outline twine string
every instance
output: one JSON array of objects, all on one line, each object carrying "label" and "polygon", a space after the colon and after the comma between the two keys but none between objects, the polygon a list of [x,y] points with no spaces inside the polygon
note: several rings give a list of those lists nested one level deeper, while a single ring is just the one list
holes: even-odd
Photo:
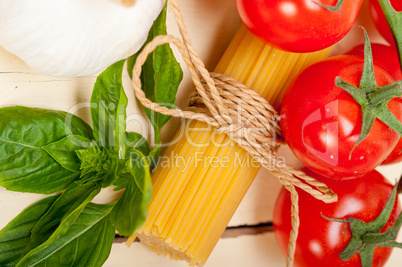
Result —
[{"label": "twine string", "polygon": [[[138,56],[134,66],[132,82],[135,94],[138,100],[146,107],[162,114],[201,121],[215,127],[215,131],[227,134],[230,138],[244,149],[265,168],[269,170],[284,186],[291,193],[292,209],[292,228],[288,247],[287,266],[293,265],[299,222],[299,212],[297,187],[305,191],[314,197],[326,203],[337,202],[337,195],[323,183],[286,164],[278,164],[276,153],[280,146],[285,143],[279,122],[280,117],[272,106],[263,98],[254,91],[230,77],[221,74],[208,72],[192,45],[176,0],[168,0],[173,12],[181,34],[183,41],[171,35],[157,36],[145,46],[143,50]],[[147,99],[141,88],[141,82],[140,78],[142,67],[150,53],[154,51],[157,46],[170,43],[175,45],[181,54],[187,66],[196,89],[196,93],[191,96],[190,101],[191,108],[184,110],[178,108],[170,109],[159,105]],[[198,106],[203,105],[204,109]]]}]

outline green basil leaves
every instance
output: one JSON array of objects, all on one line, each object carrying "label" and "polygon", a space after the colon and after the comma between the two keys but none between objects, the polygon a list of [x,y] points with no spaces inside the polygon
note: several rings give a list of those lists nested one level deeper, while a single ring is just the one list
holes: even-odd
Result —
[{"label": "green basil leaves", "polygon": [[[144,65],[140,78],[141,78],[142,88],[147,98],[153,102],[169,108],[175,108],[175,99],[178,87],[183,77],[183,73],[179,63],[177,62],[171,49],[167,43],[156,48],[148,57]],[[145,108],[144,110],[151,122],[154,129],[155,141],[156,146],[154,150],[151,154],[152,162],[157,162],[160,155],[161,135],[162,128],[168,121],[170,117]],[[165,22],[166,18],[167,1],[159,17],[155,20],[154,24],[149,33],[148,38],[144,46],[148,43],[155,37],[159,35],[166,35],[167,31]],[[138,53],[128,59],[128,71],[131,77],[133,69]],[[154,165],[150,167],[153,169]]]},{"label": "green basil leaves", "polygon": [[57,198],[56,196],[52,196],[39,201],[27,208],[22,212],[3,229],[0,233],[0,266],[15,266],[20,258],[23,254],[25,250],[30,239],[32,229],[33,229],[36,223],[47,211],[51,207],[53,203]]},{"label": "green basil leaves", "polygon": [[122,71],[125,60],[113,64],[106,71],[99,75],[95,84],[91,98],[90,105],[91,118],[92,120],[94,131],[94,135],[100,146],[108,147],[112,146],[118,149],[121,147],[123,137],[125,130],[126,113],[125,112],[128,101],[123,89],[122,82]]},{"label": "green basil leaves", "polygon": [[[125,59],[112,65],[98,76],[90,100],[90,112],[93,128],[76,116],[66,112],[24,107],[0,108],[0,186],[14,191],[46,194],[59,193],[44,199],[28,207],[0,231],[0,266],[102,266],[108,257],[116,231],[122,236],[129,236],[144,223],[152,195],[151,171],[160,155],[161,130],[170,117],[146,111],[155,130],[155,148],[151,150],[147,140],[138,133],[126,132],[126,109],[128,102],[122,83],[122,75]],[[174,106],[177,89],[182,77],[182,72],[169,46],[165,45],[158,48],[143,67],[143,87],[150,99],[166,106]],[[124,190],[121,198],[114,202],[104,205],[95,204],[91,202],[102,189],[111,185],[115,186],[115,190]],[[150,31],[149,40],[158,34],[166,34],[166,6]],[[128,64],[132,68],[133,55]]]},{"label": "green basil leaves", "polygon": [[133,149],[130,153],[130,158],[126,163],[126,175],[117,180],[115,184],[117,186],[116,189],[125,188],[125,191],[113,210],[111,214],[111,221],[121,235],[125,236],[129,236],[142,225],[145,220],[148,206],[149,206],[152,196],[152,186],[148,161],[142,153],[139,150]]},{"label": "green basil leaves", "polygon": [[58,142],[65,138],[77,136],[81,139],[92,139],[92,131],[88,125],[82,120],[77,117],[65,112],[22,107],[0,108],[0,185],[10,190],[15,191],[47,194],[56,192],[65,189],[70,183],[79,178],[79,170],[72,160],[70,164],[63,165],[64,158],[76,158],[74,154],[77,147],[74,142],[70,142],[64,143],[64,152],[62,157],[58,157],[56,152],[52,153],[52,147],[56,147]]}]

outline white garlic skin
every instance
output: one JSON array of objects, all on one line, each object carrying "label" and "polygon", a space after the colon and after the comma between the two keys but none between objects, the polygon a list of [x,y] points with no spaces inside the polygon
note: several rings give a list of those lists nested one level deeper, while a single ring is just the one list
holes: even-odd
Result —
[{"label": "white garlic skin", "polygon": [[138,51],[146,40],[149,30],[162,9],[164,4],[164,0],[137,0],[133,6],[126,7],[109,0],[0,0],[0,45],[10,52],[18,56],[29,66],[37,72],[58,77],[81,76],[87,76],[97,74],[115,62],[128,57]]}]

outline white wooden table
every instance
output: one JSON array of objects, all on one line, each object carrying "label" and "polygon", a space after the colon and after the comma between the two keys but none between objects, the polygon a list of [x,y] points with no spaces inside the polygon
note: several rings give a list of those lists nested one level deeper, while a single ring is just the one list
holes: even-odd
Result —
[{"label": "white wooden table", "polygon": [[[0,47],[0,107],[21,105],[71,111],[89,121],[89,115],[88,110],[83,109],[76,111],[77,104],[83,104],[88,103],[93,85],[96,77],[72,78],[53,78],[36,73],[26,66],[23,62]],[[234,0],[178,0],[193,43],[200,56],[204,61],[208,69],[213,70],[224,51],[241,22],[237,14]],[[281,266],[285,266],[285,260],[276,244],[273,232],[267,227],[237,229],[237,231],[231,230],[219,242],[205,267]],[[273,206],[281,185],[266,171],[262,169],[228,226],[255,225],[272,221]],[[166,257],[157,255],[149,249],[136,242],[129,248],[119,239],[113,245],[111,254],[105,266],[109,267],[120,266],[124,267],[139,266],[143,267],[160,266],[169,266],[173,267],[188,266],[187,263],[174,261]],[[42,197],[41,195],[27,194],[9,192],[0,187],[0,228],[2,228],[24,208]],[[130,130],[139,131],[146,136],[150,133],[147,127],[140,127],[143,123],[142,112],[134,98],[127,73],[124,78],[125,86],[130,103],[128,109]],[[351,32],[334,50],[334,54],[339,54],[347,50],[351,44],[362,42],[361,30],[355,27]],[[178,100],[178,106],[186,106],[186,94],[193,89],[188,73],[185,69],[185,78],[181,85]],[[363,11],[367,15],[361,15],[358,22],[366,27],[371,34],[372,39],[382,42],[367,14],[367,0],[363,7]],[[401,173],[402,163],[387,167],[378,169],[393,182]],[[402,261],[402,252],[395,249],[387,266],[400,266]],[[170,11],[167,24],[169,33],[178,36],[178,31]],[[105,191],[96,199],[100,202],[106,202],[114,197],[112,191]],[[285,146],[279,153],[286,155],[287,161],[300,166]],[[170,136],[172,131],[167,131],[165,135]],[[172,121],[171,128],[175,125],[176,121]]]}]

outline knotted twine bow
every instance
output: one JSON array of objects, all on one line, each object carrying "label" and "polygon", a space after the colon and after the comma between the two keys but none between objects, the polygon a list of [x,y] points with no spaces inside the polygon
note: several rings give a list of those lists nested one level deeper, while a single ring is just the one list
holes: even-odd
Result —
[{"label": "knotted twine bow", "polygon": [[[230,138],[244,149],[274,175],[291,194],[292,229],[288,247],[287,265],[292,267],[293,263],[299,224],[298,194],[295,187],[302,189],[314,197],[326,203],[337,202],[337,196],[324,184],[307,175],[303,172],[285,164],[280,166],[276,163],[276,152],[284,142],[281,129],[279,124],[280,118],[276,111],[267,101],[252,90],[230,77],[220,74],[208,72],[191,44],[190,39],[176,0],[169,0],[169,5],[173,12],[181,34],[183,41],[171,35],[158,36],[145,46],[143,50],[138,56],[134,65],[132,82],[137,99],[146,107],[160,113],[171,116],[197,120],[205,122],[214,127],[216,132],[227,134]],[[196,93],[190,100],[190,104],[204,104],[207,110],[203,112],[195,108],[186,110],[166,108],[150,101],[142,90],[140,76],[144,64],[149,54],[153,52],[157,46],[169,43],[174,44],[181,54],[190,72],[193,82],[196,87]]]}]

